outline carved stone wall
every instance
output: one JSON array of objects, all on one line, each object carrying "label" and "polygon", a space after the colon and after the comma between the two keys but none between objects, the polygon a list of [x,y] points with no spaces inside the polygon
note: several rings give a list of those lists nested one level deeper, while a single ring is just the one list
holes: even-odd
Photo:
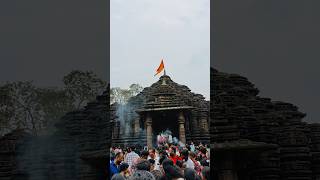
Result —
[{"label": "carved stone wall", "polygon": [[89,103],[83,110],[67,113],[56,125],[56,131],[51,135],[35,137],[30,136],[20,131],[14,131],[0,139],[0,179],[20,180],[42,180],[46,179],[51,180],[89,180],[106,179],[107,175],[107,166],[109,162],[109,146],[111,141],[111,137],[109,113],[109,91],[106,91],[102,96],[98,96],[96,101]]},{"label": "carved stone wall", "polygon": [[[309,124],[301,120],[305,117],[305,114],[298,111],[297,107],[289,103],[279,102],[275,102],[268,98],[263,98],[258,95],[258,89],[244,77],[238,75],[219,72],[215,69],[211,69],[211,119],[210,126],[212,144],[218,143],[223,144],[226,142],[235,142],[242,139],[246,139],[255,142],[260,142],[277,145],[279,147],[272,150],[259,150],[254,159],[250,160],[242,161],[246,171],[250,172],[249,179],[281,179],[285,180],[294,179],[312,179],[314,180],[319,179],[320,128],[320,124]],[[241,152],[234,145],[234,153]],[[244,158],[249,150],[242,153]],[[246,179],[240,175],[239,179]]]}]

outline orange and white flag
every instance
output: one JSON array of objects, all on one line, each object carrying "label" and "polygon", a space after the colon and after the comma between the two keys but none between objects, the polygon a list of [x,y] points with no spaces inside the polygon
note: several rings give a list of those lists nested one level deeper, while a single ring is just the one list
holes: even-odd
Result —
[{"label": "orange and white flag", "polygon": [[154,76],[158,75],[158,74],[164,70],[164,64],[163,59],[162,59],[160,64],[156,71],[156,74]]}]

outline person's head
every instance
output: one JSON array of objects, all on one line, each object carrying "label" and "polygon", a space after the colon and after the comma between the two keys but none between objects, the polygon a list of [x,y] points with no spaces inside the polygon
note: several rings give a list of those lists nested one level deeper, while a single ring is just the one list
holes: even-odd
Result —
[{"label": "person's head", "polygon": [[150,153],[146,150],[144,150],[141,152],[141,156],[140,157],[144,159],[147,159],[149,154]]},{"label": "person's head", "polygon": [[135,168],[138,170],[141,170],[150,171],[151,166],[149,161],[145,159],[139,159],[136,165],[135,164]]},{"label": "person's head", "polygon": [[128,146],[128,153],[129,153],[135,150],[135,147],[134,146],[130,146],[129,148]]},{"label": "person's head", "polygon": [[210,166],[209,162],[205,159],[202,159],[200,162],[201,166]]},{"label": "person's head", "polygon": [[163,177],[163,173],[162,175],[161,171],[157,170],[152,170],[151,172],[154,176],[156,180],[161,180]]},{"label": "person's head", "polygon": [[190,159],[195,159],[196,158],[196,154],[194,152],[190,152],[189,155]]},{"label": "person's head", "polygon": [[165,150],[161,149],[160,151],[159,149],[159,154],[160,158],[162,156],[167,156],[167,154]]},{"label": "person's head", "polygon": [[184,171],[184,178],[187,180],[195,180],[196,178],[196,171],[195,170],[190,168],[186,168]]},{"label": "person's head", "polygon": [[114,160],[115,164],[119,165],[124,159],[124,157],[122,152],[119,152],[115,154],[115,156]]},{"label": "person's head", "polygon": [[202,170],[202,174],[201,172],[202,178],[204,180],[210,180],[210,168],[207,166],[205,166]]},{"label": "person's head", "polygon": [[121,163],[119,167],[120,174],[122,172],[126,173],[128,171],[129,167],[130,166],[126,163]]},{"label": "person's head", "polygon": [[173,166],[174,164],[172,160],[167,158],[163,160],[162,163],[163,168],[164,167],[169,165]]},{"label": "person's head", "polygon": [[186,160],[187,159],[189,155],[189,151],[185,149],[185,151],[184,149],[181,153],[181,157]]},{"label": "person's head", "polygon": [[124,176],[118,173],[119,174],[114,174],[111,179],[112,180],[125,180]]},{"label": "person's head", "polygon": [[206,154],[207,153],[207,149],[205,147],[201,147],[200,150],[201,153]]},{"label": "person's head", "polygon": [[150,159],[148,160],[150,164],[150,171],[154,170],[155,166],[155,160],[154,159]]},{"label": "person's head", "polygon": [[177,166],[171,165],[167,164],[169,165],[163,166],[164,173],[165,171],[165,177],[166,175],[167,179],[174,179],[172,180],[176,179],[183,178],[183,176],[180,171],[180,170]]},{"label": "person's head", "polygon": [[170,157],[175,157],[176,155],[172,150],[170,153]]},{"label": "person's head", "polygon": [[150,158],[154,159],[156,155],[155,149],[149,149],[149,154]]},{"label": "person's head", "polygon": [[147,171],[143,170],[139,170],[135,171],[129,179],[130,180],[156,180],[153,174]]}]

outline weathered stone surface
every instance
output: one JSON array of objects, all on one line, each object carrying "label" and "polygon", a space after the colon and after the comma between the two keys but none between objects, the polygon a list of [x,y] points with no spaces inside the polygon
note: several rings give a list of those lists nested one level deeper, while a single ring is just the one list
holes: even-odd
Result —
[{"label": "weathered stone surface", "polygon": [[[215,69],[211,69],[211,120],[210,124],[211,140],[213,147],[213,164],[216,174],[223,174],[224,170],[220,168],[222,160],[234,161],[237,165],[233,167],[232,171],[238,174],[238,179],[281,179],[286,180],[297,179],[316,180],[319,176],[320,124],[308,124],[302,120],[306,115],[298,111],[297,107],[289,103],[281,102],[274,102],[267,98],[263,98],[258,95],[259,92],[257,88],[245,78],[238,75],[219,72]],[[265,143],[271,145],[275,145],[274,148],[254,148],[254,145]],[[245,139],[251,141],[246,147],[238,142]],[[232,152],[233,159],[225,157],[226,151]],[[221,152],[221,147],[228,145],[228,148]]]},{"label": "weathered stone surface", "polygon": [[26,134],[21,131],[15,131],[5,136],[0,139],[0,179],[20,180],[42,180],[46,179],[51,180],[89,180],[106,179],[107,175],[107,166],[109,162],[109,146],[111,142],[111,135],[109,113],[109,88],[103,95],[97,97],[96,101],[89,103],[83,110],[67,113],[56,125],[56,130],[52,135],[33,137]]}]

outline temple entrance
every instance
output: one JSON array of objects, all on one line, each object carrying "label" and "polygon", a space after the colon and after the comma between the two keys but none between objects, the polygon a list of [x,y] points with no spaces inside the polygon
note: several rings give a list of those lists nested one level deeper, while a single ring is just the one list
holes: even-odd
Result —
[{"label": "temple entrance", "polygon": [[153,112],[151,116],[152,116],[153,139],[153,144],[156,145],[157,143],[157,135],[166,131],[167,130],[171,131],[172,135],[172,138],[175,137],[178,139],[179,139],[179,131],[178,116],[178,112],[174,111],[172,111],[166,110],[168,111],[163,111]]}]

